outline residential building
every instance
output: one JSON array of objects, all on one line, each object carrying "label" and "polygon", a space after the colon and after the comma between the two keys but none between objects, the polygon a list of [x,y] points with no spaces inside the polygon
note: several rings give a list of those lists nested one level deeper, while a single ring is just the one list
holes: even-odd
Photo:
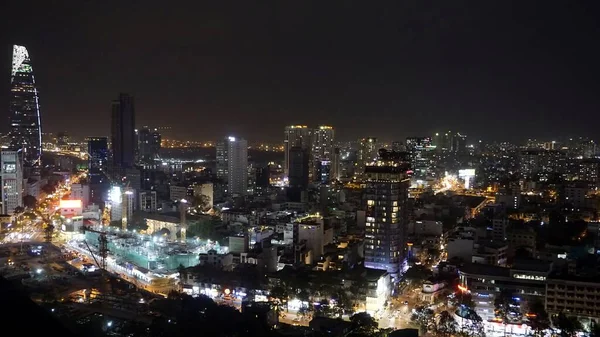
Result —
[{"label": "residential building", "polygon": [[140,211],[151,213],[157,211],[157,199],[158,201],[157,192],[155,191],[143,191],[139,193],[140,209]]},{"label": "residential building", "polygon": [[16,207],[22,206],[23,192],[23,166],[22,151],[18,151],[2,150],[0,153],[0,159],[2,167],[1,182],[2,180],[2,214],[13,214]]},{"label": "residential building", "polygon": [[106,168],[108,161],[108,142],[106,137],[87,137],[88,146],[87,147],[90,184],[100,184],[102,177],[102,172],[106,170]]},{"label": "residential building", "polygon": [[366,213],[365,244],[365,266],[369,268],[386,270],[393,276],[397,276],[406,254],[406,239],[408,223],[408,197],[409,177],[408,173],[410,166],[408,159],[401,153],[381,149],[376,160],[365,167],[365,183],[364,196]]},{"label": "residential building", "polygon": [[79,184],[72,184],[71,187],[71,194],[70,199],[75,200],[81,200],[82,204],[83,209],[84,208],[88,206],[90,201],[90,189],[89,185],[85,184],[81,184],[77,183]]},{"label": "residential building", "polygon": [[233,137],[228,137],[228,193],[231,195],[246,195],[248,190],[248,144],[246,140]]},{"label": "residential building", "polygon": [[156,128],[152,130],[146,127],[145,127],[138,131],[138,149],[139,161],[146,164],[154,164],[156,159],[158,159],[161,146],[161,135]]}]

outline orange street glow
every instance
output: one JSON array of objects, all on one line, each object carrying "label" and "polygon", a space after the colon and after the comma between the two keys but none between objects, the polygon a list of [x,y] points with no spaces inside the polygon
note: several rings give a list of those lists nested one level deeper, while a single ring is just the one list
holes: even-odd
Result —
[{"label": "orange street glow", "polygon": [[82,208],[82,201],[80,200],[60,200],[60,205],[59,207],[64,209],[65,208]]}]

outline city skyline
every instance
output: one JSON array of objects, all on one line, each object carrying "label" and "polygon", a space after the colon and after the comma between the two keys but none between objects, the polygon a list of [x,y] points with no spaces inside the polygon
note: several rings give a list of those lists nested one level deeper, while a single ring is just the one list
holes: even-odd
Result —
[{"label": "city skyline", "polygon": [[[83,3],[76,6],[65,4],[42,4],[30,10],[31,19],[38,23],[16,31],[0,41],[5,52],[13,43],[26,45],[33,55],[44,111],[44,129],[55,132],[65,130],[76,136],[108,135],[110,128],[110,101],[119,92],[127,92],[136,97],[138,120],[144,124],[172,126],[183,139],[217,139],[230,134],[251,140],[280,141],[282,128],[289,124],[332,125],[338,130],[337,139],[350,140],[373,135],[388,140],[429,134],[443,129],[456,130],[475,138],[495,140],[513,140],[523,138],[554,138],[556,134],[594,136],[594,112],[599,109],[594,94],[597,84],[593,80],[600,71],[596,61],[599,52],[589,43],[597,38],[591,19],[594,8],[586,8],[581,4],[519,4],[516,16],[510,4],[442,4],[434,11],[408,4],[382,3],[367,9],[357,6],[322,6],[316,14],[309,3],[240,8],[240,15],[230,13],[216,4],[207,7],[200,18],[186,19],[194,11],[181,7],[165,8],[157,2],[147,2],[141,9],[132,1],[116,11],[110,4]],[[1,81],[0,104],[8,105],[8,81]],[[3,53],[2,63],[7,75],[10,61],[8,53]],[[19,12],[20,4],[12,3],[10,12]],[[115,22],[111,27],[86,23]],[[302,20],[309,13],[314,16],[311,20]],[[553,19],[561,15],[562,26]],[[337,17],[335,25],[327,18]]]}]

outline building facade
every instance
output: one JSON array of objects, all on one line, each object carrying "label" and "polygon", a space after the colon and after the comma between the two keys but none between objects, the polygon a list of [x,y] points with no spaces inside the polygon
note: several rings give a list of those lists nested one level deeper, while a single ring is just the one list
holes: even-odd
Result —
[{"label": "building facade", "polygon": [[13,51],[11,81],[10,109],[11,127],[11,149],[16,150],[23,149],[23,162],[29,166],[35,166],[40,164],[42,149],[40,109],[38,92],[36,86],[32,65],[27,49],[23,46],[13,45]]},{"label": "building facade", "polygon": [[312,129],[310,129],[304,125],[293,125],[289,126],[286,126],[284,133],[284,176],[287,177],[289,176],[290,164],[290,152],[293,147],[299,147],[303,149],[309,153],[312,149]]},{"label": "building facade", "polygon": [[112,102],[111,134],[112,156],[112,163],[114,168],[126,168],[133,167],[135,163],[136,142],[135,127],[135,120],[134,99],[130,94],[121,93],[118,98]]},{"label": "building facade", "polygon": [[88,163],[90,178],[90,183],[95,184],[100,183],[100,178],[101,172],[105,170],[107,165],[108,159],[108,141],[106,137],[89,137],[87,139],[88,149],[87,147],[88,159]]},{"label": "building facade", "polygon": [[21,151],[16,151],[2,150],[0,153],[0,158],[2,169],[1,182],[2,180],[2,214],[13,214],[17,207],[22,206],[23,192],[23,165]]},{"label": "building facade", "polygon": [[139,130],[138,135],[138,149],[139,161],[146,164],[154,164],[155,160],[159,158],[159,154],[161,147],[161,142],[162,138],[160,134],[157,129],[151,130],[146,127]]},{"label": "building facade", "polygon": [[248,188],[248,145],[246,140],[233,137],[228,137],[228,149],[227,153],[228,159],[228,193],[231,194],[246,195]]},{"label": "building facade", "polygon": [[357,168],[356,173],[359,175],[363,174],[365,170],[365,166],[373,161],[377,158],[378,152],[378,147],[377,138],[373,137],[367,137],[369,138],[364,138],[359,141],[359,147],[357,155]]},{"label": "building facade", "polygon": [[365,167],[365,184],[364,195],[366,215],[365,252],[365,267],[384,270],[395,276],[399,273],[401,265],[405,258],[408,221],[408,199],[409,177],[408,173],[410,166],[408,159],[398,152],[380,150],[378,159]]}]

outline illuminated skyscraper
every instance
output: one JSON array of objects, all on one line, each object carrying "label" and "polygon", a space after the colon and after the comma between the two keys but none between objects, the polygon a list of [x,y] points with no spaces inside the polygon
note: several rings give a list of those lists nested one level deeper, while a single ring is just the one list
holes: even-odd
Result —
[{"label": "illuminated skyscraper", "polygon": [[228,162],[228,194],[246,195],[248,188],[248,144],[246,140],[242,139],[237,139],[234,137],[228,137],[228,146],[227,150]]},{"label": "illuminated skyscraper", "polygon": [[35,80],[30,58],[27,49],[23,46],[13,45],[13,51],[11,81],[10,111],[11,125],[11,149],[16,150],[22,149],[24,153],[23,157],[25,165],[36,166],[40,164],[42,150],[41,143],[41,126],[38,91],[35,84]]},{"label": "illuminated skyscraper", "polygon": [[325,183],[320,175],[323,162],[329,162],[333,159],[334,143],[334,129],[330,126],[320,126],[313,131],[312,159],[313,167],[310,168],[313,170],[313,181]]},{"label": "illuminated skyscraper", "polygon": [[377,157],[378,149],[378,145],[377,138],[371,137],[368,138],[364,138],[359,141],[358,157],[357,164],[357,168],[356,172],[359,176],[363,174],[365,169],[365,166],[374,161]]},{"label": "illuminated skyscraper", "polygon": [[398,274],[405,257],[406,245],[406,234],[408,223],[408,215],[407,206],[409,182],[408,172],[410,165],[405,153],[389,151],[382,149],[375,161],[367,164],[365,168],[364,179],[366,187],[364,191],[366,216],[365,247],[365,267],[375,269],[386,270],[394,276]]}]

